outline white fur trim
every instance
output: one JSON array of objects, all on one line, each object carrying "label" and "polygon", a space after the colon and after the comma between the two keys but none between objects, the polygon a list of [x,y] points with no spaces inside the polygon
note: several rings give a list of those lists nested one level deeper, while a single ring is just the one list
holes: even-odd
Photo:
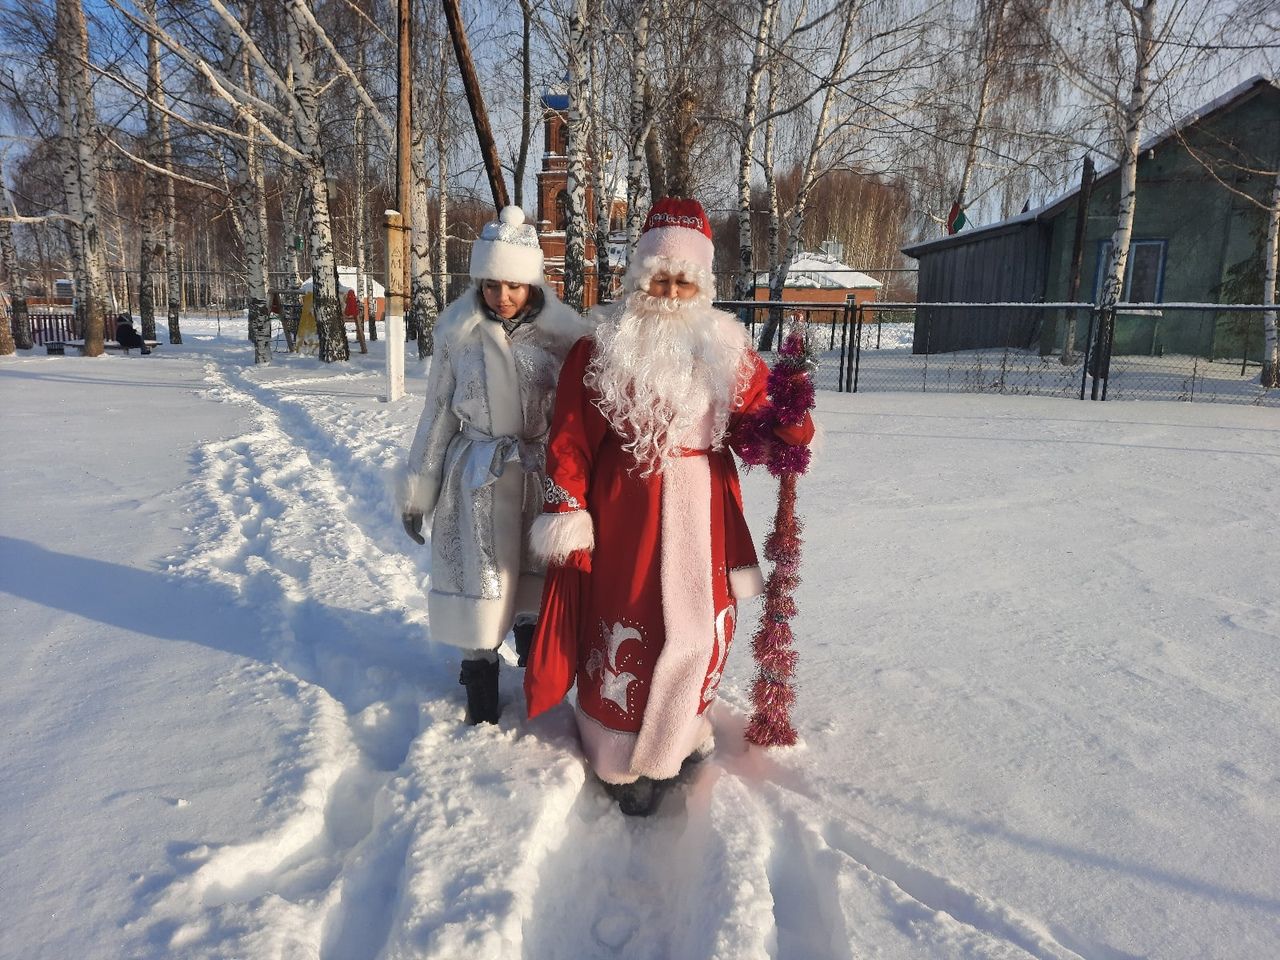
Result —
[{"label": "white fur trim", "polygon": [[430,496],[430,491],[419,474],[411,470],[407,464],[401,464],[392,472],[392,481],[395,492],[396,503],[401,513],[414,512],[427,513],[429,508],[434,506],[434,498]]},{"label": "white fur trim", "polygon": [[660,780],[675,776],[691,751],[706,738],[705,719],[698,714],[703,686],[715,644],[715,611],[712,587],[711,498],[710,466],[706,457],[688,457],[667,463],[663,475],[661,518],[661,549],[660,570],[665,640],[654,669],[642,724],[632,753],[630,772]]},{"label": "white fur trim", "polygon": [[623,279],[623,289],[627,292],[642,291],[647,292],[649,279],[661,270],[673,275],[681,274],[697,283],[699,288],[698,297],[710,304],[715,291],[714,276],[710,269],[693,260],[672,258],[656,255],[641,257],[637,254],[632,258]]},{"label": "white fur trim", "polygon": [[535,322],[536,326],[547,331],[568,344],[566,350],[579,339],[590,334],[593,330],[598,318],[592,313],[584,317],[560,301],[554,289],[544,284],[541,288],[544,298],[544,305]]},{"label": "white fur trim", "polygon": [[473,244],[470,259],[470,274],[473,279],[489,279],[534,285],[545,285],[545,280],[542,251],[540,247],[527,247],[506,242],[477,239]]},{"label": "white fur trim", "polygon": [[741,601],[753,598],[762,594],[766,588],[759,566],[729,570],[730,590],[735,599]]},{"label": "white fur trim", "polygon": [[[667,779],[678,774],[684,758],[700,754],[697,759],[704,759],[714,748],[714,732],[709,717],[712,707],[692,720],[673,753],[681,756],[681,760],[669,774],[661,776],[633,769],[630,762],[637,737],[633,734],[608,728],[582,712],[581,707],[575,706],[575,718],[584,753],[595,775],[607,783],[624,784],[633,782],[643,775],[658,779]],[[704,754],[700,753],[707,744],[710,748]]]},{"label": "white fur trim", "polygon": [[534,520],[530,533],[530,547],[534,555],[548,563],[562,563],[573,553],[580,550],[591,551],[594,547],[594,530],[592,518],[585,509],[560,513],[544,513]]},{"label": "white fur trim", "polygon": [[713,241],[699,230],[687,227],[673,226],[652,228],[640,235],[635,248],[635,257],[641,260],[656,256],[676,260],[690,261],[709,271],[713,269],[714,249]]}]

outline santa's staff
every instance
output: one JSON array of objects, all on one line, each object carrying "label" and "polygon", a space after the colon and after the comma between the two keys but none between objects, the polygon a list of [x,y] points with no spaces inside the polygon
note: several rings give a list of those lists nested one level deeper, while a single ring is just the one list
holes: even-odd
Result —
[{"label": "santa's staff", "polygon": [[755,465],[762,464],[779,480],[779,492],[773,527],[764,545],[764,556],[774,564],[766,584],[762,615],[752,646],[758,669],[752,688],[753,713],[745,732],[746,740],[761,746],[794,745],[798,737],[790,719],[790,708],[796,697],[791,682],[797,659],[790,622],[798,611],[793,592],[800,581],[799,573],[802,524],[795,512],[796,479],[807,470],[810,458],[809,446],[787,444],[774,429],[803,423],[814,405],[814,389],[810,375],[815,364],[802,329],[793,329],[785,338],[768,379],[769,405],[748,423],[738,449],[745,462]]}]

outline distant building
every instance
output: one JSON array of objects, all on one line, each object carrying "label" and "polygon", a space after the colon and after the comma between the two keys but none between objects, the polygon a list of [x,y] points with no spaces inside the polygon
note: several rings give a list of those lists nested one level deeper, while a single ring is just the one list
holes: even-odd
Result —
[{"label": "distant building", "polygon": [[[548,283],[562,295],[565,248],[565,232],[568,220],[568,164],[567,145],[568,97],[562,94],[547,94],[542,97],[544,128],[544,150],[540,169],[537,175],[537,229],[543,252]],[[585,197],[588,223],[585,240],[584,306],[594,305],[596,288],[596,248],[593,211],[595,201],[594,178],[592,174],[593,159],[588,157]],[[624,198],[610,197],[610,226],[608,256],[611,268],[619,275],[625,267],[627,206]]]},{"label": "distant building", "polygon": [[[1259,350],[1260,323],[1243,324],[1239,314],[1159,311],[1159,302],[1242,302],[1232,278],[1261,264],[1265,233],[1262,210],[1240,194],[1247,194],[1265,206],[1280,162],[1280,87],[1259,75],[1197,110],[1172,128],[1146,140],[1140,147],[1135,216],[1123,297],[1126,302],[1151,303],[1154,307],[1117,318],[1115,353],[1167,353],[1240,358],[1246,349]],[[918,299],[922,302],[1061,302],[1068,299],[1079,194],[1078,187],[1046,205],[1007,220],[902,248],[905,254],[919,261]],[[957,308],[921,308],[917,315],[917,354],[1020,344],[1047,354],[1061,351],[1065,321],[1049,311],[968,311]],[[1113,166],[1099,170],[1088,202],[1078,300],[1096,303],[1116,221],[1118,170]],[[1082,348],[1086,330],[1083,322],[1076,327],[1075,348]]]},{"label": "distant building", "polygon": [[[856,270],[841,260],[842,246],[834,241],[826,241],[821,252],[800,252],[793,262],[783,289],[782,300],[789,302],[817,302],[843,306],[851,296],[856,304],[874,301],[882,286],[881,282],[866,274]],[[769,273],[763,271],[756,274],[755,298],[758,302],[770,300]]]}]

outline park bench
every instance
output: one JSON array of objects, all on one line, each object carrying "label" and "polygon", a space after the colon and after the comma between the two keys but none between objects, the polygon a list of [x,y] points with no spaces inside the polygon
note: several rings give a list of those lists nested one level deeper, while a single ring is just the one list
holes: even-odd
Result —
[{"label": "park bench", "polygon": [[[51,341],[45,343],[47,355],[64,355],[67,348],[75,348],[82,356],[86,350],[85,339],[73,339],[69,340]],[[103,347],[105,351],[116,351],[128,354],[132,348],[127,348],[114,340],[104,340]],[[158,348],[159,342],[155,340],[144,340],[145,348],[153,351]]]}]

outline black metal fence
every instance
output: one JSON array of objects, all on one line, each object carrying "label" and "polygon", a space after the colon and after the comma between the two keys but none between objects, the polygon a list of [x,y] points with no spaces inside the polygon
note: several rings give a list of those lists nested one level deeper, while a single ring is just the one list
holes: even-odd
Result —
[{"label": "black metal fence", "polygon": [[756,339],[771,310],[782,310],[784,325],[804,321],[821,360],[814,381],[819,388],[847,391],[975,392],[1106,400],[1164,400],[1232,402],[1280,407],[1280,389],[1260,386],[1263,349],[1262,305],[1119,304],[1110,318],[1088,303],[866,303],[862,304],[762,303],[723,301],[716,305],[740,314]]}]

